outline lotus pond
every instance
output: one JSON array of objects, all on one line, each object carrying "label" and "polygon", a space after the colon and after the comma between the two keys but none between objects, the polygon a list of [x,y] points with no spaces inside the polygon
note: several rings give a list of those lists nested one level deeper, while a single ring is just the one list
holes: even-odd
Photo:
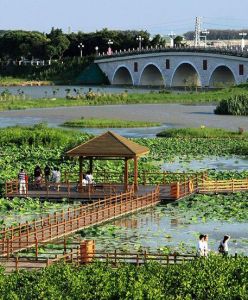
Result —
[{"label": "lotus pond", "polygon": [[196,171],[208,169],[214,169],[220,171],[225,171],[232,170],[243,171],[247,170],[248,166],[248,158],[245,156],[206,156],[200,157],[196,159],[189,159],[183,156],[172,161],[168,161],[162,164],[162,170],[167,171],[173,172],[178,171],[182,172],[183,171]]},{"label": "lotus pond", "polygon": [[73,240],[78,242],[82,239],[94,239],[96,242],[96,247],[98,251],[111,251],[115,250],[126,251],[138,251],[142,250],[153,251],[160,251],[164,253],[175,251],[182,253],[195,253],[198,237],[200,233],[205,233],[209,235],[209,248],[216,252],[221,239],[226,234],[232,235],[229,244],[230,254],[238,253],[248,255],[248,195],[239,193],[235,195],[225,196],[224,195],[214,196],[199,195],[183,201],[166,205],[161,205],[154,208],[121,218],[110,224],[94,227],[83,231],[73,236]]}]

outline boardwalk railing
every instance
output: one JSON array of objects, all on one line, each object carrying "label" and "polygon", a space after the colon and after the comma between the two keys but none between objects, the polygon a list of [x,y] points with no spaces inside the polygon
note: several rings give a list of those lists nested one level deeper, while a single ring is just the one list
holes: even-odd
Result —
[{"label": "boardwalk railing", "polygon": [[[18,186],[18,180],[11,180],[6,182],[6,196],[11,198],[13,197],[22,195],[26,197],[34,197],[54,199],[63,198],[73,199],[102,198],[105,196],[110,196],[117,193],[125,192],[125,187],[123,183],[120,179],[121,175],[115,172],[108,173],[102,172],[96,172],[95,176],[97,184],[84,186],[80,192],[77,182],[71,182],[74,178],[76,174],[72,173],[64,173],[65,182],[57,183],[43,183],[37,187],[33,181],[26,184],[26,193],[21,195]],[[139,179],[141,187],[153,187],[158,184],[160,187],[162,198],[174,199],[175,200],[180,198],[189,194],[192,188],[188,189],[186,188],[191,186],[189,181],[193,182],[194,188],[199,185],[197,184],[207,179],[207,172],[194,173],[188,172],[190,173],[152,172],[144,172]],[[176,188],[176,183],[180,185]],[[111,184],[110,178],[113,179]]]},{"label": "boardwalk railing", "polygon": [[10,254],[20,250],[32,247],[41,242],[45,242],[60,238],[90,226],[99,224],[129,213],[137,211],[144,208],[156,205],[160,202],[159,193],[159,186],[154,191],[142,196],[136,196],[132,188],[131,191],[102,200],[95,201],[91,204],[81,206],[78,208],[70,209],[59,213],[55,213],[45,218],[40,218],[31,222],[28,222],[2,230],[0,233],[1,238],[0,243],[0,255],[6,255],[8,258]]},{"label": "boardwalk railing", "polygon": [[235,192],[248,191],[248,179],[244,179],[240,180],[233,179],[231,180],[221,180],[209,181],[211,180],[204,181],[199,184],[198,191],[200,193],[228,193],[232,192],[233,193]]},{"label": "boardwalk railing", "polygon": [[63,261],[69,264],[79,265],[83,265],[91,263],[99,262],[110,265],[110,266],[117,267],[121,264],[126,263],[132,264],[138,266],[146,264],[146,263],[155,262],[159,263],[165,266],[167,265],[178,264],[189,262],[198,258],[194,255],[165,254],[144,252],[135,253],[117,252],[118,251],[110,252],[93,252],[83,256],[80,253],[80,249],[72,249],[65,254],[47,253],[48,257],[28,257],[21,253],[17,256],[13,256],[6,260],[6,257],[0,257],[0,265],[5,268],[5,273],[11,273],[11,272],[25,269],[26,270],[37,270]]},{"label": "boardwalk railing", "polygon": [[124,192],[124,184],[112,184],[108,183],[94,184],[90,184],[82,187],[82,190],[79,192],[78,182],[71,182],[69,181],[58,183],[51,182],[43,183],[39,186],[36,186],[34,182],[26,183],[26,191],[19,191],[18,180],[10,180],[5,183],[5,189],[7,197],[20,196],[31,197],[35,197],[58,198],[56,197],[64,198],[62,197],[71,198],[79,198],[81,195],[81,198],[90,198],[93,196],[109,196],[114,194],[120,191]]}]

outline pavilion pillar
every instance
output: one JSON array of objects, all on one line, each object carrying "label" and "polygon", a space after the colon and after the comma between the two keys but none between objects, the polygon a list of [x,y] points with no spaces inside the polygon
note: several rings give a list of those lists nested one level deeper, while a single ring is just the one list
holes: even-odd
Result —
[{"label": "pavilion pillar", "polygon": [[124,186],[126,192],[128,188],[128,180],[129,182],[128,177],[128,158],[125,158],[125,162],[124,175]]},{"label": "pavilion pillar", "polygon": [[134,190],[137,191],[138,191],[138,158],[136,155],[134,158]]},{"label": "pavilion pillar", "polygon": [[89,161],[90,164],[89,169],[91,175],[93,172],[93,158],[90,158]]},{"label": "pavilion pillar", "polygon": [[82,186],[83,174],[83,165],[82,167],[83,163],[83,158],[81,155],[79,158],[79,180],[78,191],[81,192],[82,192],[83,188]]}]

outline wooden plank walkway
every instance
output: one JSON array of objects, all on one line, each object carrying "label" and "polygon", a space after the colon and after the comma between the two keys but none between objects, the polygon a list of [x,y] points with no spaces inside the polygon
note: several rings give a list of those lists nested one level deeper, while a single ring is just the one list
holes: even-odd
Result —
[{"label": "wooden plank walkway", "polygon": [[128,192],[105,199],[96,201],[91,204],[83,205],[78,208],[69,209],[65,212],[55,213],[45,218],[40,218],[31,222],[27,222],[18,226],[13,226],[0,232],[0,255],[9,257],[13,253],[35,246],[37,249],[40,242],[48,242],[65,236],[91,226],[100,224],[118,217],[146,208],[157,205],[160,201],[159,194],[159,187],[153,190],[153,191],[142,196],[137,196],[132,189]]},{"label": "wooden plank walkway", "polygon": [[96,262],[100,263],[107,264],[113,267],[117,267],[124,263],[132,264],[138,266],[143,265],[150,262],[156,262],[162,265],[166,266],[174,264],[180,264],[184,263],[189,262],[196,259],[196,255],[191,254],[185,255],[171,254],[167,255],[159,253],[140,252],[136,253],[120,252],[115,251],[113,252],[89,252],[86,254],[82,255],[79,249],[72,249],[64,254],[54,254],[53,257],[49,256],[47,258],[43,257],[29,257],[21,254],[17,256],[10,257],[7,261],[5,257],[0,257],[0,265],[5,268],[5,273],[8,274],[14,271],[23,270],[33,271],[34,270],[38,270],[56,263],[63,262],[70,264],[79,265],[83,265],[92,263]]}]

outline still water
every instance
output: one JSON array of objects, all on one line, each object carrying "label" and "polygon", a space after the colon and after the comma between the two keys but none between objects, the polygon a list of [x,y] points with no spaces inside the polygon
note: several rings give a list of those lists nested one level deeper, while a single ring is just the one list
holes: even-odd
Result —
[{"label": "still water", "polygon": [[[220,241],[226,233],[232,236],[229,245],[229,251],[232,255],[236,252],[240,254],[243,253],[248,255],[248,223],[212,221],[192,220],[186,219],[184,214],[172,214],[168,215],[166,206],[161,205],[154,208],[135,214],[124,217],[111,223],[113,225],[106,225],[87,231],[85,238],[96,240],[96,250],[112,251],[114,250],[125,251],[132,251],[145,250],[154,252],[168,248],[178,251],[179,253],[196,252],[196,247],[198,239],[199,233],[204,233],[209,235],[209,248],[213,251],[217,251]],[[84,237],[77,235],[73,237],[78,241]]]},{"label": "still water", "polygon": [[162,170],[165,171],[175,172],[176,171],[181,172],[205,170],[206,169],[215,169],[219,171],[227,171],[229,170],[244,171],[248,169],[248,157],[236,156],[226,157],[206,156],[201,158],[189,160],[187,157],[183,158],[182,157],[172,161],[164,163],[162,166]]}]

